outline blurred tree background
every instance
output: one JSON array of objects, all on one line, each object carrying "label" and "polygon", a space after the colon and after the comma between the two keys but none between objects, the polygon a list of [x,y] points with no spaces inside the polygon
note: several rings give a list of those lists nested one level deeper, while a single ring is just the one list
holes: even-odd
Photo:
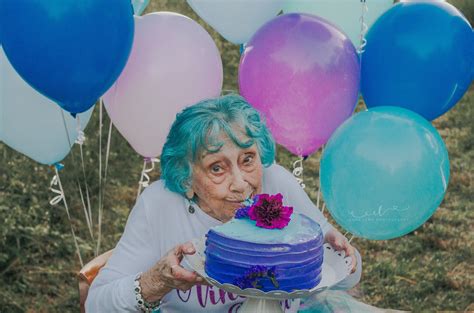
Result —
[{"label": "blurred tree background", "polygon": [[[444,310],[474,311],[474,260],[473,256],[474,168],[473,130],[474,126],[474,91],[472,87],[455,108],[433,122],[448,146],[451,164],[451,179],[446,197],[433,217],[419,229],[402,238],[386,241],[371,241],[355,238],[352,243],[361,251],[363,261],[363,277],[355,292],[362,301],[380,307],[418,311],[439,311]],[[38,164],[1,143],[0,145],[0,312],[79,312],[79,301],[76,275],[80,268],[65,210],[62,204],[50,206],[49,201],[53,196],[48,187],[55,171],[51,168]],[[130,209],[134,204],[143,161],[114,129],[112,135],[111,148],[105,194],[101,252],[113,248],[121,235]],[[77,181],[84,182],[78,149],[77,144],[64,162],[65,167],[60,173],[84,261],[94,258],[95,245],[86,226]],[[213,37],[221,53],[224,65],[224,90],[237,91],[237,69],[240,55],[239,47],[226,41],[198,17],[184,0],[152,0],[145,13],[156,11],[170,11],[182,13],[199,22]],[[98,220],[99,166],[99,111],[97,106],[85,134],[87,138],[84,147],[85,177],[90,190],[94,225]],[[317,198],[320,152],[312,155],[304,164],[306,189],[313,201]],[[462,11],[472,24],[474,20],[474,0],[454,0],[450,2]],[[296,158],[279,146],[277,162],[290,169]],[[104,156],[109,119],[105,116],[102,138]],[[159,169],[153,171],[152,180],[159,178]],[[357,110],[365,108],[361,101]],[[97,237],[97,225],[93,233]]]}]

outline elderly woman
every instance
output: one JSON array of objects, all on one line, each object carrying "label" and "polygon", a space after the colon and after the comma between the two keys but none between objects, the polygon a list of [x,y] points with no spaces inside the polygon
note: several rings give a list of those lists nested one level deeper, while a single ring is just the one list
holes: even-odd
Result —
[{"label": "elderly woman", "polygon": [[[228,95],[216,99],[206,100],[187,108],[178,114],[171,128],[161,156],[162,175],[160,180],[148,187],[139,198],[129,217],[125,230],[108,263],[100,272],[91,287],[86,304],[86,312],[128,312],[151,311],[146,308],[159,308],[161,312],[235,312],[245,299],[205,284],[204,280],[182,262],[184,254],[195,254],[194,247],[189,243],[191,239],[205,235],[210,228],[229,221],[243,200],[260,193],[283,193],[285,203],[294,207],[295,211],[308,215],[321,225],[326,241],[338,250],[343,250],[353,258],[353,273],[338,285],[338,289],[349,289],[359,281],[361,273],[361,262],[359,254],[338,231],[329,224],[323,214],[317,209],[292,175],[282,167],[275,164],[275,144],[270,133],[258,113],[240,96]],[[297,312],[300,301],[286,301],[286,312]]]}]

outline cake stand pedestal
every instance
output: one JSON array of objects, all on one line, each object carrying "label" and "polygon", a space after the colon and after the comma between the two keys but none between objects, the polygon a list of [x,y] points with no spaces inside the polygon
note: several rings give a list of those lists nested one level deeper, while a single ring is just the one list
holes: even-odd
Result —
[{"label": "cake stand pedestal", "polygon": [[248,298],[243,305],[239,310],[239,312],[246,313],[256,312],[263,313],[284,313],[279,300],[271,300],[259,298]]},{"label": "cake stand pedestal", "polygon": [[351,258],[345,256],[344,251],[335,251],[328,243],[324,244],[324,253],[322,269],[322,279],[320,283],[311,289],[301,290],[297,290],[290,292],[279,290],[265,292],[259,289],[251,288],[241,289],[233,284],[225,283],[221,283],[210,277],[206,274],[204,266],[205,260],[205,238],[192,239],[196,252],[194,255],[185,255],[184,261],[210,284],[218,288],[237,295],[245,296],[247,299],[243,305],[239,310],[239,313],[282,313],[284,312],[279,302],[287,299],[304,298],[323,291],[337,284],[349,275],[351,270]]}]

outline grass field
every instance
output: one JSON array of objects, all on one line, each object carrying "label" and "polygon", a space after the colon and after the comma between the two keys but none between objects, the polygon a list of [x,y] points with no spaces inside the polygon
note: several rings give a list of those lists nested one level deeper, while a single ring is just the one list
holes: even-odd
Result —
[{"label": "grass field", "polygon": [[[355,238],[352,243],[361,251],[364,264],[362,280],[356,291],[362,301],[379,307],[428,312],[437,311],[474,311],[474,257],[473,253],[474,197],[474,91],[472,87],[455,108],[434,122],[448,148],[451,165],[451,177],[446,197],[432,218],[415,232],[401,238],[388,241],[372,241]],[[48,188],[54,171],[50,168],[36,163],[1,143],[0,145],[0,312],[78,312],[78,295],[75,275],[80,268],[75,252],[69,225],[63,206],[48,205],[53,195]],[[102,251],[112,248],[120,236],[130,209],[135,200],[142,160],[114,129],[112,139],[107,183],[105,187]],[[84,260],[93,259],[95,247],[84,221],[77,183],[87,181],[92,196],[93,216],[97,221],[98,191],[99,114],[97,108],[86,131],[87,140],[84,147],[85,181],[79,160],[79,150],[76,145],[64,162],[65,166],[61,173]],[[213,36],[223,58],[225,73],[224,90],[237,90],[237,67],[240,48],[225,41],[197,17],[184,1],[165,1],[152,1],[147,11],[165,10],[179,12],[199,21]],[[316,201],[318,186],[319,151],[304,162],[306,190],[312,199]],[[279,147],[277,162],[290,169],[296,158]],[[458,0],[456,4],[472,22],[474,4],[470,0]],[[105,146],[109,120],[105,117],[101,143]],[[152,173],[152,179],[159,178],[159,170]],[[98,232],[94,229],[95,239]]]}]

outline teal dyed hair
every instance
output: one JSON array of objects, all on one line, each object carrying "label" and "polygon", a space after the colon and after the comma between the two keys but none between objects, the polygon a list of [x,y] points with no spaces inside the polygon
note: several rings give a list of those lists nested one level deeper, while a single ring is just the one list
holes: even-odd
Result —
[{"label": "teal dyed hair", "polygon": [[[224,143],[220,138],[220,134],[226,134],[238,147],[247,148],[255,143],[259,152],[262,164],[267,167],[274,162],[275,154],[275,143],[271,134],[257,111],[242,97],[234,94],[221,97],[202,101],[185,109],[181,113],[177,114],[176,119],[172,125],[166,141],[163,148],[160,160],[161,168],[161,177],[165,183],[166,187],[170,190],[184,195],[191,185],[192,167],[195,162],[199,162],[203,151],[218,152]],[[235,131],[239,129],[243,130],[249,139],[245,141],[240,141]]]}]

